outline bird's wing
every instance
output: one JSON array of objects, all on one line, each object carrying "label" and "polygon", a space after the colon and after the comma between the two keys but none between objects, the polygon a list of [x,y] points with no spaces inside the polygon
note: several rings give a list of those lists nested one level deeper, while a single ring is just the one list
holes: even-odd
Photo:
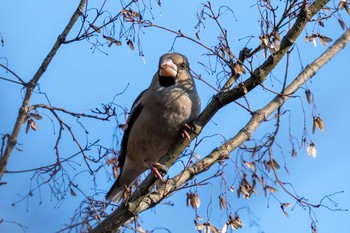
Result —
[{"label": "bird's wing", "polygon": [[119,175],[117,179],[112,186],[106,195],[106,199],[109,199],[110,195],[115,191],[115,189],[119,188],[119,182],[125,161],[127,149],[128,140],[131,129],[134,123],[140,114],[143,108],[143,105],[141,99],[146,90],[144,90],[144,91],[140,93],[138,97],[135,100],[132,106],[130,114],[127,121],[127,126],[124,132],[124,133],[121,144],[121,149],[118,157]]},{"label": "bird's wing", "polygon": [[143,90],[135,100],[132,106],[127,122],[127,128],[125,129],[121,144],[121,148],[120,153],[118,157],[118,165],[120,169],[120,173],[121,173],[124,165],[126,154],[128,141],[130,132],[134,123],[140,114],[143,108],[143,105],[141,101],[140,101],[142,97],[146,90]]}]

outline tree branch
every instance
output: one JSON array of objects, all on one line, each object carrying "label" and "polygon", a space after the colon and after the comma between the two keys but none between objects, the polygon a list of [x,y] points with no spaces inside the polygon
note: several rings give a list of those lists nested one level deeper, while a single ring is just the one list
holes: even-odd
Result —
[{"label": "tree branch", "polygon": [[28,108],[34,89],[55,55],[58,50],[64,41],[79,17],[82,13],[82,12],[87,0],[81,0],[76,10],[73,14],[69,22],[61,34],[57,39],[55,43],[37,71],[33,77],[26,85],[26,92],[21,106],[13,129],[11,134],[9,135],[4,153],[0,158],[0,181],[5,171],[7,163],[12,152],[17,142],[17,139],[21,129],[21,127],[25,121],[25,118],[28,112]]},{"label": "tree branch", "polygon": [[[155,191],[151,193],[156,179],[151,173],[131,196],[126,203],[121,205],[92,231],[94,233],[107,232],[111,232],[121,227],[126,221],[140,213],[154,206],[195,176],[205,171],[218,161],[228,158],[230,153],[245,141],[249,139],[263,121],[277,109],[307,81],[314,76],[316,72],[340,51],[350,41],[350,30],[348,30],[317,59],[303,70],[291,84],[287,86],[281,94],[277,94],[273,100],[260,110],[255,112],[247,124],[232,138],[228,140],[218,148],[214,149],[211,153],[201,160],[191,166],[186,168],[176,176],[168,180]],[[282,40],[280,49],[276,54],[272,55],[259,67],[253,72],[251,77],[244,82],[247,89],[251,90],[263,82],[266,77],[288,51],[300,34],[313,15],[317,13],[328,1],[315,1],[310,7],[304,6],[297,18],[294,24]],[[195,133],[191,133],[191,139],[200,133],[202,129],[221,107],[243,96],[244,92],[239,85],[234,88],[225,92],[221,92],[214,96],[212,100],[197,119]],[[172,148],[159,162],[165,165],[171,166],[189,143],[186,139],[179,139]]]}]

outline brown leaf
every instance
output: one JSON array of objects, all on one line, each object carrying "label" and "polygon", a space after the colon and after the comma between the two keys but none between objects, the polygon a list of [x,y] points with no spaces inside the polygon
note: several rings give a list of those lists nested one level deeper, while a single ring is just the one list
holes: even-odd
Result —
[{"label": "brown leaf", "polygon": [[225,199],[221,194],[219,197],[219,205],[220,209],[227,209],[227,203]]},{"label": "brown leaf", "polygon": [[30,126],[32,130],[37,131],[39,129],[37,125],[34,120],[30,120],[27,122],[30,122]]},{"label": "brown leaf", "polygon": [[37,120],[41,120],[42,118],[42,116],[36,113],[34,114],[30,114]]},{"label": "brown leaf", "polygon": [[232,215],[229,215],[229,224],[230,224],[232,229],[239,229],[243,227],[243,224],[241,220],[240,219],[239,215],[236,215],[234,219]]},{"label": "brown leaf", "polygon": [[320,35],[319,36],[320,43],[324,46],[327,46],[327,43],[332,41],[332,39],[328,37]]},{"label": "brown leaf", "polygon": [[319,117],[314,117],[313,120],[313,125],[312,132],[314,135],[316,128],[319,128],[321,132],[324,132],[324,123],[320,117],[318,116]]},{"label": "brown leaf", "polygon": [[278,192],[278,190],[277,189],[267,185],[266,188],[272,193]]},{"label": "brown leaf", "polygon": [[200,200],[197,193],[188,192],[187,194],[186,203],[187,206],[191,206],[194,209],[198,208],[200,205]]},{"label": "brown leaf", "polygon": [[198,31],[197,30],[196,35],[197,40],[200,40],[200,35],[199,37],[200,32]]},{"label": "brown leaf", "polygon": [[310,105],[311,103],[311,92],[308,88],[305,92],[307,101]]},{"label": "brown leaf", "polygon": [[122,43],[114,38],[104,35],[103,34],[103,38],[104,38],[109,42],[110,42],[108,45],[108,47],[111,47],[113,43],[118,46],[120,46]]},{"label": "brown leaf", "polygon": [[127,42],[127,44],[131,50],[134,50],[134,46],[133,42],[129,39]]},{"label": "brown leaf", "polygon": [[325,26],[322,20],[319,20],[317,21],[318,23],[321,27],[325,27]]},{"label": "brown leaf", "polygon": [[349,15],[350,15],[350,9],[346,4],[344,7]]},{"label": "brown leaf", "polygon": [[274,30],[272,33],[272,34],[275,38],[276,40],[280,41],[280,37],[279,32]]},{"label": "brown leaf", "polygon": [[233,69],[234,67],[235,72],[239,74],[245,74],[246,73],[245,69],[243,65],[238,63],[235,63]]},{"label": "brown leaf", "polygon": [[30,127],[30,123],[28,120],[27,123],[25,133],[28,134]]},{"label": "brown leaf", "polygon": [[317,149],[316,151],[315,145],[312,141],[307,149],[307,154],[313,157],[314,158],[316,158],[317,154]]},{"label": "brown leaf", "polygon": [[76,192],[71,188],[70,187],[70,192],[71,196],[75,196],[73,197],[77,196]]},{"label": "brown leaf", "polygon": [[342,29],[345,30],[347,27],[343,20],[339,19],[338,20],[338,21]]},{"label": "brown leaf", "polygon": [[250,169],[256,170],[255,169],[255,163],[253,162],[248,162],[244,160],[243,159],[244,164]]},{"label": "brown leaf", "polygon": [[92,24],[90,24],[90,27],[93,28],[94,31],[98,33],[102,33],[101,32],[100,28]]},{"label": "brown leaf", "polygon": [[269,161],[270,166],[276,168],[274,169],[279,169],[280,167],[278,163],[273,159]]},{"label": "brown leaf", "polygon": [[239,86],[243,89],[243,93],[246,94],[248,93],[248,90],[244,83],[240,83]]}]

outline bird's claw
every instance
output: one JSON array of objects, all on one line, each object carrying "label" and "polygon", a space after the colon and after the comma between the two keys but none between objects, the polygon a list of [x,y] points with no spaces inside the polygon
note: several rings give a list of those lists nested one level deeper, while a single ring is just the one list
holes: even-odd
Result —
[{"label": "bird's claw", "polygon": [[187,130],[193,131],[191,127],[187,124],[185,124],[181,130],[181,134],[184,139],[186,137],[187,138],[190,143],[191,141],[191,139],[189,133],[188,134]]},{"label": "bird's claw", "polygon": [[161,164],[157,162],[155,163],[151,163],[149,166],[151,170],[157,178],[161,180],[163,182],[165,182],[165,180],[164,180],[162,175],[160,174],[163,173],[165,174],[168,170],[168,168],[164,165]]}]

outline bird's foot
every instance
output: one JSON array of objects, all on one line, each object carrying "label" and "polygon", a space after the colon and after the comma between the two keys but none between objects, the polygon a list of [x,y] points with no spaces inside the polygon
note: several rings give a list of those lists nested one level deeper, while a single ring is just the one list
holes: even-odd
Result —
[{"label": "bird's foot", "polygon": [[168,168],[164,165],[161,164],[157,162],[153,163],[151,163],[150,162],[149,167],[156,177],[162,181],[163,182],[165,182],[162,175],[160,174],[163,173],[165,174],[168,170]]},{"label": "bird's foot", "polygon": [[181,135],[184,139],[185,137],[187,138],[190,143],[191,141],[191,140],[190,136],[188,132],[188,130],[194,132],[192,128],[187,124],[185,124],[181,130]]}]

